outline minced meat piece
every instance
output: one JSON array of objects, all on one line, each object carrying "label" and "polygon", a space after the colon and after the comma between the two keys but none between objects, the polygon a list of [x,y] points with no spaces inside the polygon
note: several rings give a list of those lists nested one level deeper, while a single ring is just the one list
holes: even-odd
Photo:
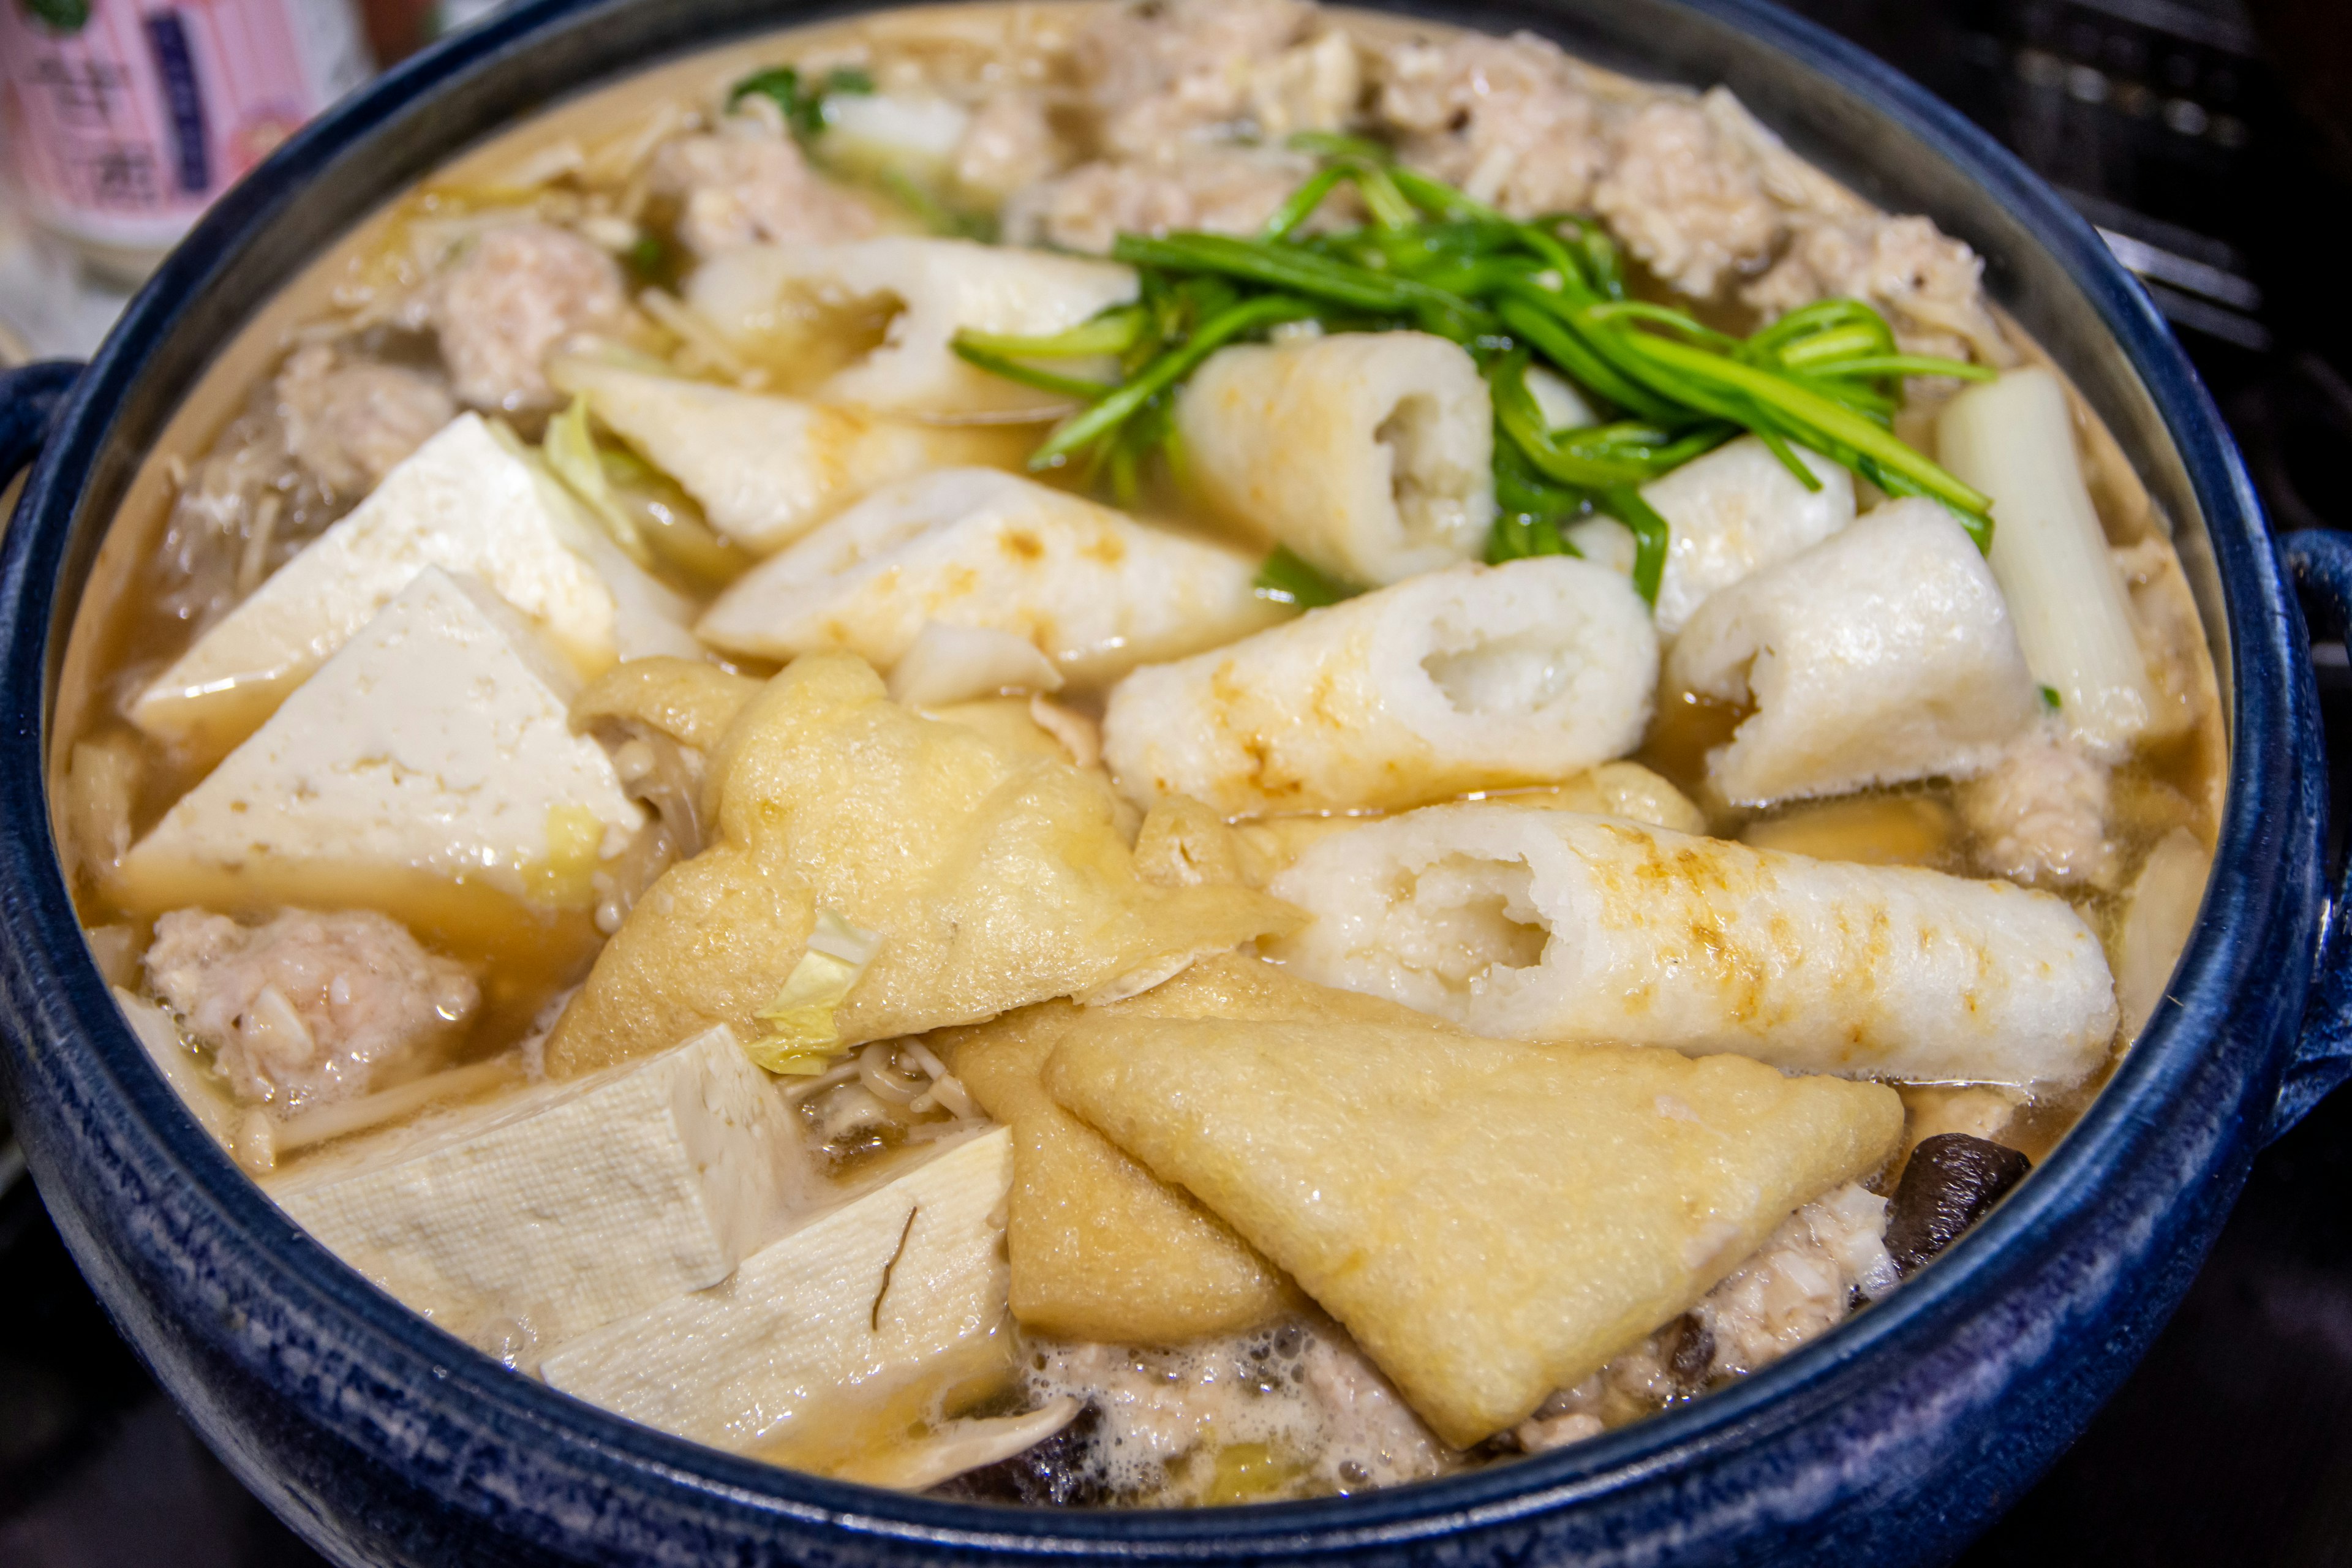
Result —
[{"label": "minced meat piece", "polygon": [[1244,136],[1274,143],[1297,131],[1338,129],[1351,116],[1362,85],[1353,47],[1342,33],[1322,31],[1315,7],[1305,0],[1162,0],[1110,11],[1086,29],[1073,46],[1073,59],[1082,89],[1097,120],[1101,142],[1115,157],[1165,160],[1187,142]]},{"label": "minced meat piece", "polygon": [[464,965],[425,951],[402,925],[377,912],[359,910],[327,913],[286,909],[257,928],[195,908],[163,915],[143,962],[150,986],[195,1039],[215,1048],[216,1064],[241,1100],[267,1104],[283,1114],[365,1093],[374,1072],[467,1020],[479,1002],[477,984]]},{"label": "minced meat piece", "polygon": [[1719,84],[1706,90],[1698,101],[1721,135],[1748,151],[1763,190],[1792,222],[1808,219],[1845,219],[1873,215],[1876,210],[1818,168],[1793,154],[1779,136],[1756,118],[1729,89]]},{"label": "minced meat piece", "polygon": [[[1601,1416],[1595,1411],[1579,1407],[1577,1402],[1584,1385],[1577,1391],[1555,1394],[1533,1415],[1515,1427],[1511,1434],[1524,1452],[1534,1454],[1566,1447],[1599,1435],[1606,1428]],[[1591,1382],[1598,1384],[1598,1374]]]},{"label": "minced meat piece", "polygon": [[1982,297],[1980,258],[1963,242],[1945,236],[1927,217],[1870,215],[1800,223],[1786,251],[1767,273],[1742,291],[1742,300],[1771,318],[1826,298],[1860,298],[1885,314],[1905,353],[2005,363],[2010,354]]},{"label": "minced meat piece", "polygon": [[687,247],[701,258],[747,244],[765,242],[812,244],[854,240],[873,235],[878,227],[874,209],[814,170],[790,138],[749,114],[730,117],[717,133],[685,136],[664,144],[651,163],[650,190],[678,204],[676,234]]},{"label": "minced meat piece", "polygon": [[2118,868],[2117,850],[2105,833],[2110,790],[2110,770],[2069,739],[2056,721],[2046,719],[2012,744],[1991,770],[1958,786],[1957,796],[1962,818],[1973,837],[1972,859],[1979,872],[2016,881],[2062,886],[2112,886]]},{"label": "minced meat piece", "polygon": [[346,361],[329,344],[310,344],[295,351],[280,370],[273,387],[290,454],[317,478],[327,491],[345,500],[363,496],[455,416],[456,405],[445,384],[423,370],[371,361]]},{"label": "minced meat piece", "polygon": [[533,220],[487,231],[462,252],[433,289],[430,313],[457,396],[473,407],[509,411],[547,406],[555,399],[542,370],[547,353],[576,332],[619,324],[629,308],[619,267],[606,253],[571,231]]},{"label": "minced meat piece", "polygon": [[1895,1268],[1885,1244],[1887,1201],[1852,1183],[1802,1207],[1772,1233],[1761,1248],[1706,1296],[1691,1314],[1713,1340],[1712,1375],[1742,1374],[1759,1369],[1825,1332],[1848,1316],[1856,1297],[1876,1297],[1895,1284]]},{"label": "minced meat piece", "polygon": [[971,195],[996,202],[1052,174],[1062,163],[1064,153],[1052,128],[1045,102],[1034,91],[1008,89],[992,95],[977,107],[958,142],[951,164],[957,187]]},{"label": "minced meat piece", "polygon": [[[1322,30],[1315,8],[1302,0],[1167,0],[1108,11],[1083,32],[1072,48],[1076,74],[1107,156],[1058,175],[1022,184],[1004,204],[1002,224],[1008,241],[1100,252],[1121,232],[1157,234],[1182,228],[1243,235],[1256,229],[1317,167],[1313,159],[1284,149],[1286,137],[1298,131],[1339,129],[1351,122],[1363,89],[1356,47],[1342,32]],[[1349,207],[1349,197],[1336,196],[1320,216],[1335,216]],[[977,120],[965,139],[970,145],[982,128]]]},{"label": "minced meat piece", "polygon": [[2210,667],[2203,657],[2204,629],[2178,554],[2163,538],[2150,536],[2133,544],[2110,548],[2109,555],[2130,596],[2133,622],[2157,701],[2140,738],[2145,742],[2190,733],[2219,701]]},{"label": "minced meat piece", "polygon": [[1353,42],[1344,34],[1334,30],[1281,53],[1253,69],[1249,94],[1251,130],[1256,138],[1273,145],[1299,132],[1340,130],[1354,121],[1364,89],[1363,70]]},{"label": "minced meat piece", "polygon": [[1026,1339],[1026,1389],[1033,1405],[1068,1394],[1099,1412],[1091,1458],[1111,1494],[1127,1502],[1194,1502],[1210,1467],[1202,1463],[1220,1444],[1261,1443],[1276,1451],[1312,1458],[1312,1474],[1299,1479],[1301,1492],[1346,1492],[1440,1475],[1458,1464],[1459,1456],[1435,1437],[1339,1327],[1318,1320],[1166,1349],[1140,1349],[1090,1342]]},{"label": "minced meat piece", "polygon": [[1781,213],[1764,190],[1749,149],[1724,132],[1696,101],[1662,100],[1650,103],[1631,116],[1613,137],[1611,166],[1593,186],[1592,205],[1622,244],[1661,279],[1693,298],[1712,298],[1727,275],[1750,268],[1769,256],[1782,232]]},{"label": "minced meat piece", "polygon": [[1301,1384],[1320,1414],[1330,1455],[1322,1461],[1334,1489],[1345,1493],[1378,1480],[1382,1484],[1443,1473],[1452,1460],[1448,1450],[1360,1349],[1335,1338],[1315,1333],[1308,1338],[1300,1356]]},{"label": "minced meat piece", "polygon": [[[1201,146],[1163,163],[1094,162],[1019,193],[1005,207],[1005,237],[1015,243],[1046,242],[1073,250],[1103,253],[1120,232],[1157,235],[1181,229],[1243,235],[1254,233],[1315,170],[1311,159],[1280,151]],[[1340,210],[1337,198],[1321,211]]]},{"label": "minced meat piece", "polygon": [[1607,155],[1601,119],[1578,65],[1549,41],[1523,33],[1507,39],[1469,35],[1442,44],[1407,43],[1387,52],[1374,112],[1400,139],[1402,159],[1410,166],[1452,184],[1517,217],[1582,209]]},{"label": "minced meat piece", "polygon": [[1574,1387],[1556,1391],[1508,1436],[1529,1454],[1561,1447],[1702,1391],[1713,1379],[1752,1373],[1825,1332],[1848,1316],[1856,1300],[1878,1297],[1895,1286],[1899,1275],[1886,1245],[1888,1201],[1850,1183],[1807,1205],[1777,1228],[1755,1252],[1694,1307]]}]

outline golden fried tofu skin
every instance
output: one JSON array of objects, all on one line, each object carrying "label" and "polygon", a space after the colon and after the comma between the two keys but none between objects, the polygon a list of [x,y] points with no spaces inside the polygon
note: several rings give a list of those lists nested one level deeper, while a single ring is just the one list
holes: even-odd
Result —
[{"label": "golden fried tofu skin", "polygon": [[1072,1037],[1055,1049],[1044,1077],[1052,1096],[1163,1179],[1180,1184],[1284,1269],[1349,1331],[1440,1436],[1465,1447],[1527,1417],[1553,1389],[1575,1384],[1693,1304],[1802,1203],[1880,1164],[1895,1148],[1904,1121],[1900,1099],[1885,1086],[1786,1076],[1752,1060],[1636,1048],[1545,1047],[1434,1035],[1423,1028],[1358,1024],[1169,1020],[1134,1022],[1117,1036]]},{"label": "golden fried tofu skin", "polygon": [[[779,902],[804,897],[813,910],[880,939],[879,952],[835,1012],[836,1047],[966,1023],[1055,996],[1114,997],[1149,987],[1199,957],[1298,926],[1300,916],[1267,895],[1236,886],[1167,889],[1142,881],[1118,826],[1118,803],[1099,774],[1036,752],[1014,751],[967,726],[925,718],[891,701],[872,668],[850,655],[818,655],[797,661],[768,683],[738,716],[709,763],[716,837],[708,850],[664,874],[636,904],[549,1042],[549,1069],[565,1075],[665,1047],[677,1022],[729,1020],[759,1036],[758,1018],[735,1016],[748,999],[777,996],[799,963],[807,931],[775,912]],[[740,937],[730,926],[737,910],[761,938]]]},{"label": "golden fried tofu skin", "polygon": [[1121,1343],[1166,1344],[1247,1331],[1298,1308],[1298,1297],[1280,1271],[1183,1191],[1162,1182],[1052,1100],[1040,1076],[1055,1047],[1072,1037],[1117,1043],[1136,1022],[1164,1017],[1369,1021],[1437,1032],[1444,1026],[1393,1003],[1312,984],[1257,959],[1230,954],[1202,960],[1175,979],[1125,1002],[1090,1008],[1055,1002],[1010,1014],[995,1022],[933,1036],[931,1041],[989,1115],[1013,1127],[1015,1175],[1008,1225],[1013,1313],[1026,1329],[1054,1336]]}]

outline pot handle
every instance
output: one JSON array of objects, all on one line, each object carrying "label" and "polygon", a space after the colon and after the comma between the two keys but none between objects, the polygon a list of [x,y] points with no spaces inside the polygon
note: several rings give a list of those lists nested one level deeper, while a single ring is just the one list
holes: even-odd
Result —
[{"label": "pot handle", "polygon": [[[2352,1077],[2352,861],[2324,911],[2317,975],[2264,1137],[2265,1143],[2283,1135],[2332,1090]],[[2288,532],[2278,543],[2313,638],[2342,640],[2352,635],[2352,535],[2321,528]]]},{"label": "pot handle", "polygon": [[0,490],[37,458],[54,420],[83,367],[72,362],[47,361],[0,370]]}]

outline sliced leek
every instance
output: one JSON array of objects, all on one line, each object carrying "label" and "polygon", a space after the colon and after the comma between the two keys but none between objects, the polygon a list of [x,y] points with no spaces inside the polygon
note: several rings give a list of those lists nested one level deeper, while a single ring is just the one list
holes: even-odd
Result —
[{"label": "sliced leek", "polygon": [[2055,693],[2057,715],[2074,737],[2101,754],[2117,755],[2149,721],[2156,700],[2126,594],[2076,458],[2071,413],[2064,391],[2051,372],[2036,367],[2011,372],[1957,395],[1938,416],[1937,436],[1941,464],[1963,482],[1990,498],[1997,524],[1988,559],[2009,605],[2023,652],[2036,681]]}]

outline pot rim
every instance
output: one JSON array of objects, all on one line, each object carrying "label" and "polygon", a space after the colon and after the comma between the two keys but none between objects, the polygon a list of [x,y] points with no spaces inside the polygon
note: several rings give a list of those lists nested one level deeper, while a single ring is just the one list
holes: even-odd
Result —
[{"label": "pot rim", "polygon": [[[910,1543],[1065,1555],[1108,1546],[1128,1556],[1318,1553],[1423,1538],[1585,1502],[1726,1445],[1759,1442],[1840,1400],[1843,1373],[1861,1362],[1929,1347],[2086,1223],[2118,1169],[2149,1156],[2169,1108],[2232,1004],[2280,980],[2259,967],[2282,921],[2290,952],[2308,950],[2316,886],[2298,864],[2318,822],[2307,782],[2284,776],[2276,739],[2309,721],[2308,676],[2298,665],[2300,622],[2271,551],[2250,480],[2207,393],[2147,298],[2083,220],[1984,133],[1879,60],[1761,0],[1673,0],[1887,113],[1938,159],[1991,194],[2046,247],[2139,381],[2188,476],[2223,590],[2231,757],[2213,873],[2195,931],[2157,1016],[2077,1123],[2023,1187],[1915,1282],[1772,1366],[1685,1406],[1549,1455],[1355,1496],[1230,1510],[1085,1511],[1004,1509],[886,1492],[782,1469],[648,1429],[510,1373],[383,1294],[292,1225],[198,1128],[131,1035],[85,947],[44,817],[16,812],[0,829],[0,898],[11,927],[50,933],[36,949],[2,953],[15,1029],[0,1069],[13,1096],[45,1069],[14,1058],[25,1039],[81,1044],[82,1073],[132,1116],[152,1181],[184,1183],[203,1198],[210,1226],[248,1259],[256,1287],[365,1342],[372,1360],[419,1371],[503,1427],[560,1446],[580,1469],[621,1474],[772,1516]],[[0,754],[8,797],[44,800],[55,685],[73,611],[56,592],[76,533],[85,566],[104,523],[80,524],[83,480],[111,437],[116,408],[167,332],[188,331],[181,301],[203,294],[311,179],[352,146],[419,120],[437,89],[505,55],[532,48],[617,0],[538,0],[401,66],[306,129],[214,210],[141,293],[82,377],[30,482],[0,559],[0,712],[28,721]],[[783,26],[869,6],[849,4],[769,23]],[[37,1173],[54,1161],[46,1138],[28,1139]],[[243,321],[198,326],[224,342]],[[2265,1089],[2284,1062],[2273,1041]],[[726,41],[696,37],[681,53]]]}]

